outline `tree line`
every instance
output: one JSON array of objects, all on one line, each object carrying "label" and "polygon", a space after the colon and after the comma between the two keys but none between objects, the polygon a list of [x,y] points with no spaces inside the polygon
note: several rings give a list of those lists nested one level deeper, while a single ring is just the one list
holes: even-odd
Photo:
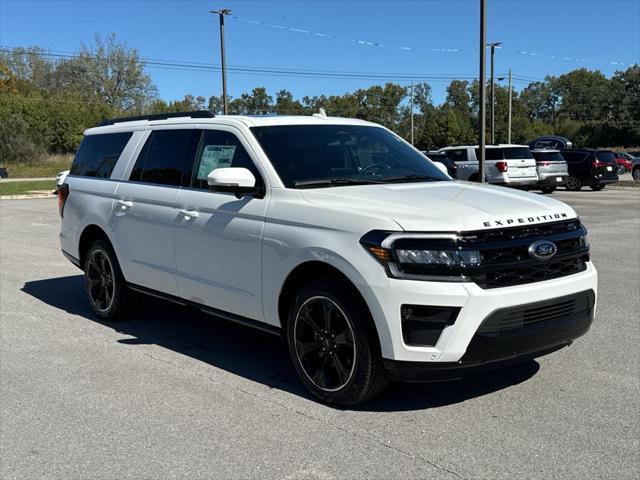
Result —
[{"label": "tree line", "polygon": [[[105,38],[97,37],[91,45],[81,47],[79,54],[70,58],[55,57],[37,48],[0,50],[0,162],[33,160],[47,153],[73,152],[81,139],[83,130],[109,117],[138,114],[207,109],[216,114],[222,113],[222,98],[187,95],[181,100],[166,102],[158,97],[158,92],[137,50],[129,47],[112,35]],[[423,151],[448,145],[477,143],[479,85],[477,81],[454,80],[448,85],[445,101],[439,105],[434,104],[429,83],[418,83],[411,87],[394,83],[376,85],[339,95],[305,96],[297,100],[286,88],[271,94],[263,87],[258,87],[235,98],[228,98],[229,112],[233,114],[269,115],[308,115],[324,109],[328,115],[359,118],[382,124],[409,140],[412,109],[414,128],[414,144]],[[544,81],[531,83],[521,91],[512,91],[512,143],[523,143],[537,135],[554,134],[568,137],[581,146],[611,146],[628,147],[640,145],[640,66],[636,64],[607,78],[601,72],[580,68],[558,76],[547,76]],[[507,142],[508,87],[495,85],[496,142]]]}]

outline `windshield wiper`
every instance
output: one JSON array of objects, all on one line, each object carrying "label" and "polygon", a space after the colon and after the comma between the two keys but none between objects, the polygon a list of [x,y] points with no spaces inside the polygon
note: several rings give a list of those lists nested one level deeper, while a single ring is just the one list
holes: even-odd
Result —
[{"label": "windshield wiper", "polygon": [[406,175],[389,177],[383,177],[384,182],[398,182],[407,181],[422,180],[437,181],[441,181],[442,179],[427,175],[415,174],[410,174]]},{"label": "windshield wiper", "polygon": [[302,180],[293,182],[295,187],[310,187],[326,185],[327,186],[361,185],[372,184],[379,184],[385,182],[377,180],[345,177],[334,177],[332,178],[318,179]]}]

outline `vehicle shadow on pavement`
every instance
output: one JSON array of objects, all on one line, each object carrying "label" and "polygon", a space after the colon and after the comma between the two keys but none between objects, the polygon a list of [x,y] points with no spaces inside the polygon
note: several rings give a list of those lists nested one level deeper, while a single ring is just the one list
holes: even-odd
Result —
[{"label": "vehicle shadow on pavement", "polygon": [[[315,401],[314,397],[302,386],[291,363],[286,344],[280,337],[230,322],[161,300],[141,295],[136,297],[132,313],[128,319],[115,322],[102,321],[95,316],[89,305],[84,292],[84,280],[82,275],[77,275],[26,282],[22,291],[51,306],[111,328],[132,338],[117,339],[118,343],[132,346],[150,344],[157,345],[267,386],[278,389]],[[392,384],[379,397],[350,409],[362,411],[400,411],[433,408],[457,403],[494,392],[525,381],[534,375],[539,369],[538,362],[532,361],[522,365],[476,375],[458,381],[419,384]]]}]

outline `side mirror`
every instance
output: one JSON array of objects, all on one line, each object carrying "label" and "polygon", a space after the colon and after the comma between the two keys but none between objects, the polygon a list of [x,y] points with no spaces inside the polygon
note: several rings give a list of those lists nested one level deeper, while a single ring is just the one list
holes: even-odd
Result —
[{"label": "side mirror", "polygon": [[448,172],[447,167],[443,164],[435,161],[433,162],[435,165],[440,171],[448,176],[449,175]]},{"label": "side mirror", "polygon": [[218,168],[211,171],[207,177],[207,182],[211,191],[234,193],[239,199],[246,194],[258,196],[262,193],[260,188],[256,186],[256,180],[253,174],[247,168],[230,167],[228,168]]}]

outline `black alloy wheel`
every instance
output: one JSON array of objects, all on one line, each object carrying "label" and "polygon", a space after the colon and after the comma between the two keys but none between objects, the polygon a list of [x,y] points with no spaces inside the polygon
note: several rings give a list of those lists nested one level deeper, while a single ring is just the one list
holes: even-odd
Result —
[{"label": "black alloy wheel", "polygon": [[572,176],[569,176],[566,181],[565,188],[570,191],[578,191],[582,188],[582,184],[581,180],[576,177]]},{"label": "black alloy wheel", "polygon": [[107,312],[113,304],[115,289],[114,275],[113,266],[105,251],[101,249],[93,249],[87,260],[86,267],[87,291],[93,307],[101,312]]},{"label": "black alloy wheel", "polygon": [[380,345],[375,324],[367,306],[353,285],[343,279],[329,276],[316,278],[302,285],[289,306],[285,328],[290,354],[299,377],[310,392],[324,402],[339,405],[353,405],[371,398],[384,389],[388,382],[388,375],[383,365]]},{"label": "black alloy wheel", "polygon": [[128,290],[127,286],[112,248],[108,243],[102,240],[96,240],[87,253],[84,266],[85,286],[91,307],[98,317],[109,320],[121,318],[124,314],[127,306]]},{"label": "black alloy wheel", "polygon": [[329,298],[321,296],[308,298],[300,307],[296,315],[294,328],[295,344],[295,350],[305,375],[318,388],[327,392],[334,392],[344,387],[352,377],[355,369],[356,347],[353,328],[349,319],[339,306]]}]

